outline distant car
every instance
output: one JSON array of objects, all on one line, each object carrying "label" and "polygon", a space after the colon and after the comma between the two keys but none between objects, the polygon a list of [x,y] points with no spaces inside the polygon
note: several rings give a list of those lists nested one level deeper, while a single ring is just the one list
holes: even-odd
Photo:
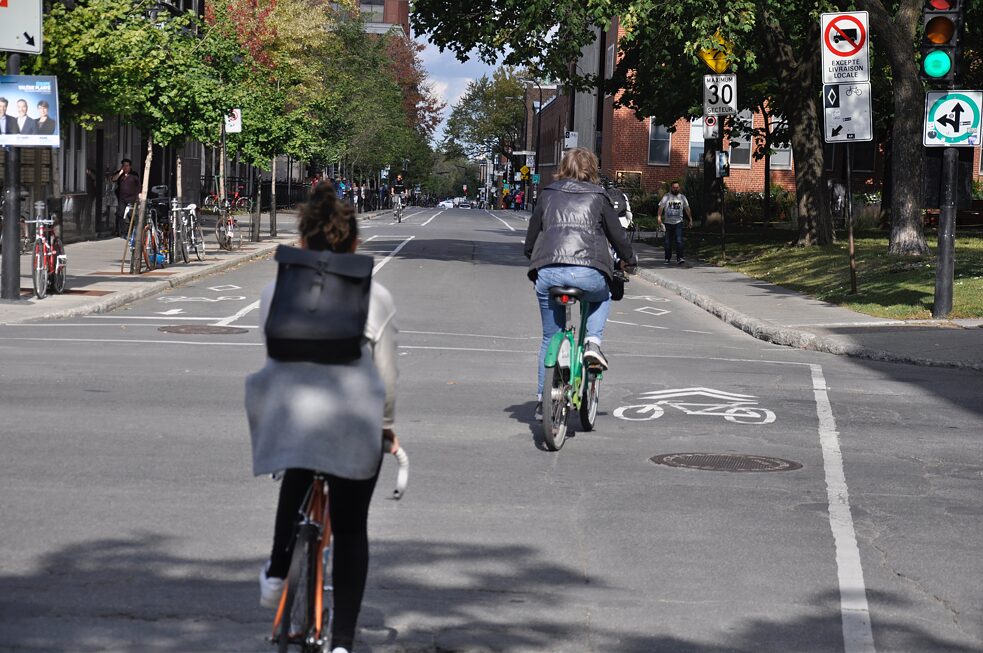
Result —
[{"label": "distant car", "polygon": [[458,204],[458,208],[463,209],[471,209],[472,207],[472,203],[468,200],[463,200]]},{"label": "distant car", "polygon": [[439,202],[438,208],[447,209],[453,208],[454,205],[452,200],[446,199]]}]

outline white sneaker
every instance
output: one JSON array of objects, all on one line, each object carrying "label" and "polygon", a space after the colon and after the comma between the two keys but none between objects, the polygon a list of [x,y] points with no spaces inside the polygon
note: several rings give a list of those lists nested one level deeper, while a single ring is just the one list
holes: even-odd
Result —
[{"label": "white sneaker", "polygon": [[336,647],[330,652],[333,653],[349,653],[348,649],[346,649],[342,647]]},{"label": "white sneaker", "polygon": [[259,577],[260,591],[260,605],[265,608],[274,609],[278,607],[284,588],[284,579],[268,577],[266,573],[270,563],[267,561],[261,569]]}]

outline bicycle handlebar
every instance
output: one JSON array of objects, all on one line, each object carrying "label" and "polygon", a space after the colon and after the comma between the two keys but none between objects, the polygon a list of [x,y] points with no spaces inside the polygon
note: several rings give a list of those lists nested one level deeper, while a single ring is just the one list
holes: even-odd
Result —
[{"label": "bicycle handlebar", "polygon": [[393,500],[400,500],[405,492],[408,480],[409,463],[408,457],[403,448],[399,447],[393,454],[396,458],[398,463],[397,479],[396,488],[393,493]]}]

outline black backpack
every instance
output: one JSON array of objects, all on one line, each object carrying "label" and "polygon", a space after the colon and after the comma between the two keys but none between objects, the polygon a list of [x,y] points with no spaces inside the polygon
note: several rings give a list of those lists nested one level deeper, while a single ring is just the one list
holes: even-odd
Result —
[{"label": "black backpack", "polygon": [[626,215],[627,211],[627,199],[624,193],[616,188],[613,187],[605,189],[605,193],[615,210],[618,217],[622,217]]},{"label": "black backpack", "polygon": [[373,262],[372,257],[358,254],[308,250],[280,245],[276,250],[275,259],[279,263],[275,289],[265,327],[267,351],[271,358],[283,361],[306,361],[327,364],[349,363],[360,358],[365,326],[368,318]]}]

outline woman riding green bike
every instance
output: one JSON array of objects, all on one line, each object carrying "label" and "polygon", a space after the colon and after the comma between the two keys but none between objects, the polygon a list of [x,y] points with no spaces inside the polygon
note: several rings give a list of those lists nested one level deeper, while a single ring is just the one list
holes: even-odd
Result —
[{"label": "woman riding green bike", "polygon": [[538,382],[536,420],[542,420],[542,399],[545,374],[544,360],[551,337],[565,327],[566,309],[550,298],[549,289],[556,286],[574,287],[585,291],[584,300],[590,304],[586,325],[587,331],[585,360],[590,364],[606,370],[608,363],[601,350],[603,332],[610,309],[611,296],[609,286],[615,267],[611,251],[612,245],[623,267],[635,266],[636,257],[615,210],[599,183],[599,163],[595,155],[585,148],[573,148],[564,154],[555,181],[544,189],[529,222],[524,251],[530,262],[528,276],[534,283],[542,317],[543,337],[538,362]]}]

